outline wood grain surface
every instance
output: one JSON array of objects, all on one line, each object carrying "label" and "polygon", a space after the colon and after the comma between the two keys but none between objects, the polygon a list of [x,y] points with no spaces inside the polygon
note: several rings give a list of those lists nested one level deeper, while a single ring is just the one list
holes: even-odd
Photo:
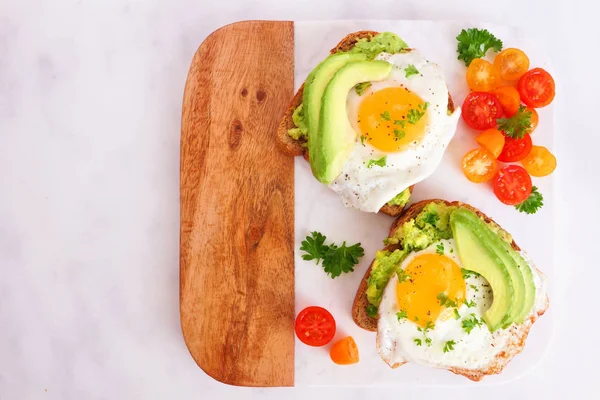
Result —
[{"label": "wood grain surface", "polygon": [[278,123],[293,93],[294,51],[292,22],[247,21],[225,26],[211,34],[202,44],[193,59],[185,88],[182,119],[181,146],[180,309],[184,339],[195,361],[207,374],[224,383],[247,386],[292,386],[294,382],[294,159],[277,151],[274,139]]}]

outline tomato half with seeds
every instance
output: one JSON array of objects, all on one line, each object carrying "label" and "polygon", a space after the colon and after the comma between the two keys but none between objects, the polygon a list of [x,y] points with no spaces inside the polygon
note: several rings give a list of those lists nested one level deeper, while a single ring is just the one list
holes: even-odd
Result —
[{"label": "tomato half with seeds", "polygon": [[509,205],[516,205],[521,203],[527,199],[531,193],[532,189],[532,183],[531,178],[527,172],[523,167],[516,165],[509,165],[501,169],[500,169],[494,181],[494,192],[497,198],[503,203]]},{"label": "tomato half with seeds", "polygon": [[540,146],[533,146],[530,154],[521,161],[521,163],[526,170],[531,176],[540,177],[546,176],[550,174],[555,170],[557,163],[556,158],[546,147]]},{"label": "tomato half with seeds", "polygon": [[298,315],[295,322],[295,331],[300,341],[310,346],[317,347],[327,345],[333,338],[336,331],[336,324],[334,319],[330,312],[321,307],[315,306],[311,306],[302,310]]},{"label": "tomato half with seeds", "polygon": [[498,98],[503,108],[504,113],[507,117],[511,117],[517,113],[520,103],[520,97],[519,93],[515,87],[511,86],[503,86],[491,92]]},{"label": "tomato half with seeds", "polygon": [[502,162],[514,162],[519,161],[525,158],[530,152],[532,148],[532,142],[531,138],[529,134],[525,134],[522,139],[514,139],[508,136],[505,137],[505,142],[504,147],[501,153],[498,157],[498,160]]},{"label": "tomato half with seeds", "polygon": [[462,168],[464,174],[469,181],[476,183],[482,183],[491,180],[496,174],[498,170],[497,162],[494,155],[489,151],[483,148],[477,148],[466,153],[462,160]]},{"label": "tomato half with seeds", "polygon": [[528,71],[530,63],[526,54],[521,50],[514,48],[508,48],[501,51],[494,59],[494,65],[503,79],[509,81],[515,81],[517,80]]},{"label": "tomato half with seeds", "polygon": [[472,61],[467,70],[466,78],[469,88],[473,91],[490,91],[501,85],[501,78],[496,68],[487,60],[477,58]]},{"label": "tomato half with seeds", "polygon": [[523,75],[518,82],[518,89],[522,101],[527,105],[534,108],[540,108],[546,106],[552,102],[555,96],[555,83],[553,78],[548,72],[541,68],[534,68]]},{"label": "tomato half with seeds", "polygon": [[501,117],[503,112],[501,103],[495,95],[489,93],[479,92],[471,92],[465,99],[462,108],[462,116],[465,122],[472,128],[478,130],[483,130],[495,127],[497,124],[496,120]]}]

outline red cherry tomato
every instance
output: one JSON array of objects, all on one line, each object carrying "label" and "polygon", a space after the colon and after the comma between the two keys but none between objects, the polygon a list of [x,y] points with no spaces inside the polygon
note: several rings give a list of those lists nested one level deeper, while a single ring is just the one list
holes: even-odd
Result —
[{"label": "red cherry tomato", "polygon": [[497,198],[503,203],[509,205],[516,205],[521,203],[527,199],[531,193],[532,189],[532,183],[531,178],[527,172],[523,167],[516,165],[509,165],[501,169],[500,169],[494,181],[494,192]]},{"label": "red cherry tomato", "polygon": [[301,311],[298,315],[295,322],[295,330],[296,334],[300,340],[307,345],[317,347],[327,345],[333,338],[336,331],[336,323],[331,313],[322,307],[314,306],[310,306]]},{"label": "red cherry tomato", "polygon": [[521,139],[514,139],[508,136],[505,137],[505,143],[503,149],[501,153],[497,159],[502,162],[514,162],[519,161],[525,158],[531,152],[532,146],[532,142],[531,138],[529,134],[525,134],[525,136]]},{"label": "red cherry tomato", "polygon": [[490,93],[478,92],[471,92],[465,99],[462,108],[462,117],[469,126],[477,130],[483,130],[495,127],[497,123],[496,120],[502,116],[502,105],[496,96]]},{"label": "red cherry tomato", "polygon": [[543,107],[551,103],[555,96],[555,83],[551,75],[546,71],[541,68],[534,68],[523,75],[518,82],[518,89],[520,96],[522,102],[531,107],[538,108]]}]

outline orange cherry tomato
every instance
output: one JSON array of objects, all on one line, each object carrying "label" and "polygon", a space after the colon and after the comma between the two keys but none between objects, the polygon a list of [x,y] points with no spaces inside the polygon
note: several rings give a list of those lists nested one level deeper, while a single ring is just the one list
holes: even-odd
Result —
[{"label": "orange cherry tomato", "polygon": [[530,118],[531,124],[531,128],[529,132],[530,134],[537,128],[539,121],[539,116],[536,110],[532,108],[528,107],[527,106],[527,111],[531,112],[531,116]]},{"label": "orange cherry tomato", "polygon": [[495,128],[491,128],[484,131],[478,134],[475,139],[481,146],[493,154],[494,158],[498,158],[501,153],[505,143],[505,136],[502,132]]},{"label": "orange cherry tomato", "polygon": [[537,177],[541,177],[549,175],[555,170],[557,162],[555,157],[546,147],[540,146],[533,146],[530,152],[521,162],[521,163],[527,172],[532,176]]},{"label": "orange cherry tomato", "polygon": [[498,98],[507,117],[511,117],[517,113],[520,103],[520,97],[519,93],[515,87],[511,86],[503,86],[491,92]]},{"label": "orange cherry tomato", "polygon": [[345,365],[354,364],[359,361],[359,354],[358,349],[354,340],[351,336],[349,336],[335,343],[332,347],[330,351],[330,356],[333,362],[340,365]]},{"label": "orange cherry tomato", "polygon": [[477,91],[488,92],[500,86],[501,80],[500,76],[494,65],[487,61],[482,59],[474,59],[467,69],[466,78],[469,88],[473,91]]},{"label": "orange cherry tomato", "polygon": [[477,148],[466,153],[462,160],[462,168],[464,174],[469,181],[476,183],[480,183],[488,181],[494,177],[498,170],[497,162],[493,154],[484,148]]},{"label": "orange cherry tomato", "polygon": [[295,322],[295,331],[298,338],[304,343],[310,346],[318,347],[328,344],[334,337],[336,330],[336,323],[330,312],[321,307],[315,306],[311,306],[302,310],[298,315]]},{"label": "orange cherry tomato", "polygon": [[527,105],[534,108],[541,108],[551,103],[555,96],[555,83],[551,75],[546,71],[541,68],[534,68],[523,75],[518,82],[518,89],[522,101]]},{"label": "orange cherry tomato", "polygon": [[494,59],[494,65],[497,69],[502,79],[509,81],[515,81],[517,80],[528,71],[530,63],[526,54],[521,50],[514,48],[508,48],[501,51]]}]

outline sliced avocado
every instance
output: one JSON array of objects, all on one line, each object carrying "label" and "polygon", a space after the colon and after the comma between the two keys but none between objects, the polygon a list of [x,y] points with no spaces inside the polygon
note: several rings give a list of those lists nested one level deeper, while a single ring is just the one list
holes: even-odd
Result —
[{"label": "sliced avocado", "polygon": [[[359,61],[349,62],[338,70],[328,84],[323,94],[318,131],[315,139],[313,126],[309,122],[309,148],[310,162],[313,174],[319,181],[325,184],[330,184],[340,173],[344,163],[350,155],[355,145],[357,138],[357,133],[350,123],[347,112],[346,104],[348,93],[356,84],[367,81],[379,81],[385,79],[390,73],[392,65],[386,61],[378,60],[374,61]],[[312,108],[309,112],[309,119],[312,119]]]},{"label": "sliced avocado", "polygon": [[468,221],[469,225],[474,232],[496,255],[502,262],[508,271],[513,284],[514,294],[514,301],[512,310],[505,318],[503,328],[510,326],[521,313],[525,304],[526,289],[523,275],[516,261],[507,249],[508,245],[496,234],[472,211],[464,208],[459,208],[454,212],[456,216]]},{"label": "sliced avocado", "polygon": [[473,229],[472,224],[459,213],[453,212],[450,216],[450,224],[462,264],[465,269],[479,273],[488,281],[492,289],[494,298],[491,307],[484,313],[483,318],[490,331],[494,332],[503,326],[507,316],[511,315],[514,302],[514,287],[509,271],[487,242],[477,235]]},{"label": "sliced avocado", "polygon": [[350,61],[361,61],[366,59],[366,54],[356,54],[343,53],[330,56],[315,67],[307,77],[303,91],[303,100],[305,120],[308,128],[309,155],[311,151],[310,143],[315,141],[315,138],[318,133],[318,129],[322,102],[322,97],[327,85],[338,70]]}]

